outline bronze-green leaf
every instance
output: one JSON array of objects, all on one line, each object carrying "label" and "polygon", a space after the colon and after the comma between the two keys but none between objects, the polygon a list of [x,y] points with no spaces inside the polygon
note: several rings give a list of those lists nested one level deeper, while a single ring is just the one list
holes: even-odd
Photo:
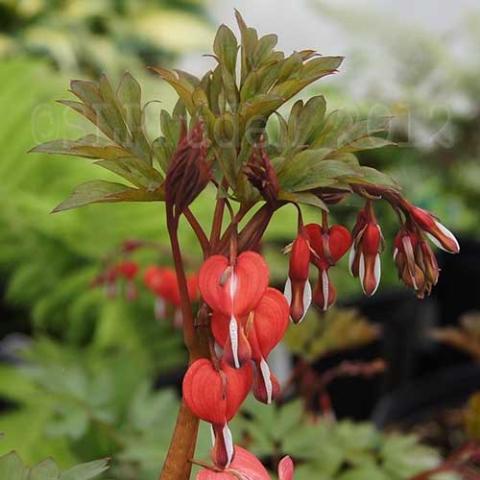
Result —
[{"label": "bronze-green leaf", "polygon": [[123,184],[101,180],[94,180],[78,185],[71,195],[54,209],[53,212],[58,212],[70,209],[76,208],[94,203],[107,203],[131,201],[164,201],[164,191],[161,189],[151,192],[144,189],[131,188]]}]

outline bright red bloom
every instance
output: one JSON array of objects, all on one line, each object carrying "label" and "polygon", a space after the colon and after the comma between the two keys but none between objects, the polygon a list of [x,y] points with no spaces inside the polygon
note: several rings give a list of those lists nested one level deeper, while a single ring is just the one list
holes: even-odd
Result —
[{"label": "bright red bloom", "polygon": [[310,248],[310,244],[308,236],[305,231],[301,231],[293,243],[290,254],[289,269],[288,277],[285,285],[284,294],[290,306],[290,317],[294,323],[300,323],[303,319],[311,303],[312,297],[312,290],[309,282]]},{"label": "bright red bloom", "polygon": [[215,255],[207,259],[202,266],[199,275],[199,288],[203,298],[213,311],[228,317],[228,324],[229,344],[224,346],[228,355],[233,361],[234,366],[238,368],[251,356],[239,319],[248,314],[256,307],[265,293],[268,285],[268,268],[263,258],[257,252],[247,251],[239,255],[234,264],[230,265],[229,259],[221,255]]},{"label": "bright red bloom", "polygon": [[238,369],[232,368],[223,361],[220,370],[216,369],[209,359],[200,359],[191,364],[183,380],[183,397],[186,404],[197,417],[212,424],[215,436],[214,456],[217,465],[228,466],[233,459],[233,446],[231,436],[227,423],[235,415],[248,394],[252,384],[252,367],[248,364]]},{"label": "bright red bloom", "polygon": [[383,249],[384,242],[381,229],[377,221],[371,204],[367,203],[366,207],[359,212],[356,224],[353,230],[354,239],[349,258],[350,271],[354,277],[359,277],[361,282],[362,288],[366,295],[371,296],[375,293],[378,288],[381,277],[381,269],[380,254]]},{"label": "bright red bloom", "polygon": [[450,253],[459,253],[460,247],[458,242],[453,234],[430,213],[416,206],[410,205],[408,210],[411,219],[420,229],[424,231],[431,241],[438,247]]},{"label": "bright red bloom", "polygon": [[335,265],[345,254],[351,246],[352,240],[350,232],[344,227],[340,225],[334,225],[329,228],[325,228],[317,224],[310,224],[305,226],[306,231],[310,242],[311,252],[310,261],[316,265],[319,271],[319,277],[313,293],[313,299],[316,304],[325,311],[334,303],[336,296],[335,288],[331,282],[328,273],[329,268]]},{"label": "bright red bloom", "polygon": [[200,418],[213,424],[222,424],[231,420],[236,413],[246,397],[252,384],[252,370],[250,365],[246,365],[240,369],[234,369],[223,361],[220,370],[216,370],[211,361],[207,359],[200,359],[191,364],[183,380],[183,398],[191,410]]},{"label": "bright red bloom", "polygon": [[240,254],[232,266],[226,256],[214,255],[207,259],[202,266],[199,273],[199,288],[202,296],[207,303],[214,311],[218,311],[226,315],[232,315],[240,317],[247,314],[255,308],[267,288],[269,275],[267,266],[264,259],[257,252],[247,251]]},{"label": "bright red bloom", "polygon": [[[197,475],[196,480],[271,480],[269,474],[259,460],[251,453],[239,446],[235,446],[235,457],[229,468],[222,471],[218,472],[204,468]],[[293,480],[294,470],[293,462],[290,457],[285,457],[279,462],[278,471],[279,480]]]},{"label": "bright red bloom", "polygon": [[[237,336],[237,355],[241,364],[251,359],[255,362],[256,368],[253,391],[257,399],[265,403],[270,403],[278,396],[280,389],[278,381],[271,372],[266,360],[271,352],[283,337],[288,327],[288,304],[285,298],[277,289],[268,288],[254,311],[247,316],[243,317],[237,325],[238,329]],[[212,332],[217,342],[224,350],[224,360],[231,364],[235,365],[231,341],[231,323],[228,316],[214,311],[212,318]]]}]

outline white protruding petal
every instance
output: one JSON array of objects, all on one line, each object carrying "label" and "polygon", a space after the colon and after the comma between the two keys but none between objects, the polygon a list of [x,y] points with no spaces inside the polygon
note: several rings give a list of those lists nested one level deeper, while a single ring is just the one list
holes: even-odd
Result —
[{"label": "white protruding petal", "polygon": [[287,277],[287,278],[284,289],[284,295],[289,305],[291,305],[292,299],[292,292],[291,281],[289,277]]},{"label": "white protruding petal", "polygon": [[393,253],[393,259],[395,262],[398,252],[398,248],[395,247]]},{"label": "white protruding petal", "polygon": [[454,242],[454,243],[456,247],[456,251],[459,252],[460,250],[460,246],[456,238],[453,234],[449,229],[439,222],[435,222],[440,231],[447,237]]},{"label": "white protruding petal", "polygon": [[228,426],[228,424],[225,424],[222,431],[223,438],[227,455],[227,463],[226,467],[229,467],[233,459],[234,453],[234,448],[232,434]]},{"label": "white protruding petal", "polygon": [[375,278],[376,284],[374,289],[371,295],[375,294],[379,286],[381,278],[381,263],[380,256],[378,253],[375,258],[374,271]]},{"label": "white protruding petal", "polygon": [[352,245],[352,246],[349,253],[349,261],[348,259],[349,266],[349,270],[353,277],[353,266],[355,258],[356,252],[354,245]]},{"label": "white protruding petal", "polygon": [[359,276],[363,292],[366,294],[365,287],[364,288],[365,268],[365,261],[364,254],[362,253],[360,254],[359,263]]},{"label": "white protruding petal", "polygon": [[322,278],[322,290],[324,298],[323,312],[328,310],[329,292],[329,282],[328,275],[326,271],[327,270],[322,270],[321,276]]},{"label": "white protruding petal", "polygon": [[309,281],[308,279],[305,283],[304,287],[303,302],[303,314],[301,318],[298,323],[302,322],[311,304],[312,300],[312,289]]},{"label": "white protruding petal", "polygon": [[164,299],[160,297],[156,297],[155,300],[154,308],[155,320],[159,320],[165,317],[166,315],[166,304]]},{"label": "white protruding petal", "polygon": [[212,425],[210,423],[210,431],[212,446],[216,445],[215,444],[215,433]]},{"label": "white protruding petal", "polygon": [[270,404],[272,403],[273,388],[271,380],[270,369],[266,361],[262,357],[260,364],[260,368],[262,376],[266,390],[267,396],[267,403]]},{"label": "white protruding petal", "polygon": [[238,356],[238,325],[236,320],[233,314],[230,318],[229,327],[229,334],[232,350],[235,368],[240,368],[240,364]]}]

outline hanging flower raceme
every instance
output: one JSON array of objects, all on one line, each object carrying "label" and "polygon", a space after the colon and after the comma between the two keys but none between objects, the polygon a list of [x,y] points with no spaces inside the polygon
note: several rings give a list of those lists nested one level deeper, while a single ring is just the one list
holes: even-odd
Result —
[{"label": "hanging flower raceme", "polygon": [[290,317],[294,323],[300,323],[303,319],[312,301],[312,291],[309,280],[309,269],[311,252],[309,238],[307,233],[302,226],[296,238],[291,247],[289,263],[289,271],[284,290],[284,294],[290,306]]},{"label": "hanging flower raceme", "polygon": [[335,302],[336,296],[336,292],[328,274],[329,268],[333,266],[343,257],[350,247],[352,241],[350,232],[344,227],[340,225],[334,225],[330,227],[316,224],[309,224],[304,227],[309,239],[311,253],[310,258],[311,262],[317,267],[319,273],[318,280],[313,293],[313,300],[324,312]]},{"label": "hanging flower raceme", "polygon": [[[270,477],[265,468],[255,456],[243,448],[235,445],[235,456],[233,461],[229,467],[225,469],[218,469],[216,465],[211,469],[203,468],[197,475],[195,480],[270,480]],[[278,474],[279,480],[293,480],[294,476],[294,464],[289,456],[282,458],[278,466]]]},{"label": "hanging flower raceme", "polygon": [[[155,296],[155,319],[165,319],[168,313],[169,307],[173,309],[174,313],[174,322],[177,327],[181,324],[180,299],[180,294],[176,274],[174,270],[170,268],[153,265],[145,269],[144,278],[144,283],[152,292]],[[187,284],[190,300],[193,301],[198,297],[197,276],[192,274],[187,277]]]},{"label": "hanging flower raceme", "polygon": [[352,232],[353,238],[353,243],[350,252],[349,261],[350,271],[354,277],[359,277],[365,295],[372,296],[378,288],[381,277],[381,267],[380,254],[384,247],[384,241],[381,228],[376,219],[371,202],[369,200],[364,208],[360,211],[357,217],[357,221]]},{"label": "hanging flower raceme", "polygon": [[252,383],[252,368],[250,364],[246,364],[240,368],[236,369],[231,367],[224,361],[219,364],[217,369],[209,359],[199,359],[190,366],[183,380],[183,397],[187,405],[196,416],[212,425],[215,439],[212,455],[215,465],[224,468],[229,466],[233,460],[234,450],[231,434],[227,424],[235,415],[251,389]]}]

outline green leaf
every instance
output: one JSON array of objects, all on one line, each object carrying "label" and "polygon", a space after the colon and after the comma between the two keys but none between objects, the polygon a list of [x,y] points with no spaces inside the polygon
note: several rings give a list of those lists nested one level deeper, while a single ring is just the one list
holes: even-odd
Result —
[{"label": "green leaf", "polygon": [[51,459],[47,459],[32,468],[28,476],[28,480],[59,480],[60,471],[58,467],[55,462]]},{"label": "green leaf", "polygon": [[60,480],[88,480],[92,479],[96,477],[105,471],[109,468],[109,459],[104,459],[78,465],[68,470],[61,474]]},{"label": "green leaf", "polygon": [[325,159],[332,151],[328,149],[317,149],[313,150],[306,150],[299,153],[289,160],[285,162],[281,170],[278,174],[279,181],[282,189],[289,191],[302,191],[322,187],[330,186],[334,184],[342,177],[349,176],[354,177],[357,172],[353,169],[351,165],[341,161]]},{"label": "green leaf", "polygon": [[227,26],[222,24],[218,30],[214,42],[213,49],[219,61],[228,71],[231,75],[235,75],[236,57],[237,59],[238,47],[237,40],[234,34]]},{"label": "green leaf", "polygon": [[93,134],[89,134],[76,140],[57,140],[44,143],[33,148],[30,152],[39,153],[45,153],[77,156],[94,159],[105,159],[114,160],[128,155],[128,152],[123,148]]},{"label": "green leaf", "polygon": [[170,70],[160,67],[150,67],[151,70],[159,75],[163,79],[169,83],[175,90],[181,99],[190,114],[194,115],[195,109],[192,99],[192,96],[195,86],[189,81],[185,78],[181,78],[178,72]]},{"label": "green leaf", "polygon": [[21,460],[18,456],[16,452],[11,452],[1,457],[0,458],[0,478],[7,480],[26,480],[26,475],[27,473],[26,468]]},{"label": "green leaf", "polygon": [[95,164],[112,172],[117,174],[130,182],[137,187],[144,188],[148,191],[153,191],[159,188],[163,181],[163,177],[160,172],[150,166],[137,158],[128,157],[114,160],[103,160],[95,162]]},{"label": "green leaf", "polygon": [[302,204],[316,207],[328,212],[329,210],[327,205],[319,197],[314,194],[310,192],[289,192],[281,191],[279,194],[279,199]]},{"label": "green leaf", "polygon": [[106,203],[130,201],[162,201],[164,197],[163,189],[151,192],[141,189],[131,188],[125,185],[117,183],[99,180],[82,183],[74,190],[70,196],[56,207],[52,212],[57,212],[83,206],[94,203]]}]

